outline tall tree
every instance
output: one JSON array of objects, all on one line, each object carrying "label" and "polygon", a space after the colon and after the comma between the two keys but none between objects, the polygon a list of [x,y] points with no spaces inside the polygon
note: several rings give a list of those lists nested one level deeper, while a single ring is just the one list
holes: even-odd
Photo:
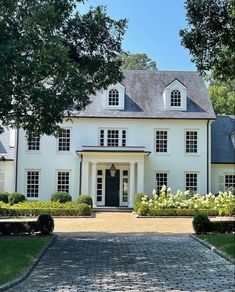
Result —
[{"label": "tall tree", "polygon": [[235,80],[235,0],[186,0],[185,4],[186,10],[186,14],[189,27],[180,31],[180,35],[182,38],[182,44],[189,50],[192,57],[192,61],[196,64],[198,70],[205,75],[209,72],[215,80],[230,81]]},{"label": "tall tree", "polygon": [[62,122],[64,115],[70,116],[68,111],[74,103],[79,110],[89,104],[88,96],[96,91],[122,79],[121,62],[117,57],[121,52],[121,42],[127,23],[125,19],[117,21],[110,18],[103,7],[97,7],[92,9],[87,13],[83,15],[76,11],[76,5],[84,0],[0,0],[0,118],[2,125],[7,125],[23,128],[29,132],[51,134],[59,129],[58,124]]},{"label": "tall tree", "polygon": [[144,53],[136,53],[124,52],[119,56],[121,57],[122,65],[122,69],[137,70],[157,70],[156,62],[151,59]]},{"label": "tall tree", "polygon": [[209,86],[209,94],[216,114],[227,114],[234,115],[235,113],[235,102],[234,89],[232,88],[232,84],[224,83],[226,82],[213,81]]}]

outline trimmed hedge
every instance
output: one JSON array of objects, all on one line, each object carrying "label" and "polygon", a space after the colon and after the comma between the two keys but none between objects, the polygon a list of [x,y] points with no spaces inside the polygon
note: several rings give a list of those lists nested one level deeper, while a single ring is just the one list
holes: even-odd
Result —
[{"label": "trimmed hedge", "polygon": [[4,203],[8,203],[8,195],[10,195],[6,192],[0,192],[0,201]]},{"label": "trimmed hedge", "polygon": [[57,192],[53,194],[52,193],[51,200],[53,202],[58,202],[63,203],[67,202],[72,201],[72,199],[71,195],[65,192]]},{"label": "trimmed hedge", "polygon": [[32,234],[36,232],[39,232],[43,234],[48,234],[52,232],[54,228],[54,222],[53,218],[49,215],[45,214],[38,217],[37,221],[10,221],[6,222],[2,221],[0,223],[0,233],[3,235],[17,235],[28,234]]},{"label": "trimmed hedge", "polygon": [[[217,216],[219,215],[217,210],[211,209],[178,209],[174,208],[170,209],[157,209],[151,208],[151,209],[147,207],[142,207],[143,205],[143,203],[142,203],[138,210],[138,213],[136,214],[143,216],[193,216],[197,214],[205,214],[209,216]],[[146,211],[147,213],[143,212]]]},{"label": "trimmed hedge", "polygon": [[88,205],[92,208],[93,206],[93,204],[91,196],[87,195],[81,195],[77,197],[76,203],[79,204],[84,203]]},{"label": "trimmed hedge", "polygon": [[199,214],[195,216],[193,220],[193,227],[197,235],[198,234],[217,233],[231,233],[235,232],[235,222],[234,220],[228,221],[211,221],[206,214]]},{"label": "trimmed hedge", "polygon": [[78,206],[77,210],[78,214],[78,215],[82,216],[86,216],[91,215],[91,206],[85,203],[80,203]]}]

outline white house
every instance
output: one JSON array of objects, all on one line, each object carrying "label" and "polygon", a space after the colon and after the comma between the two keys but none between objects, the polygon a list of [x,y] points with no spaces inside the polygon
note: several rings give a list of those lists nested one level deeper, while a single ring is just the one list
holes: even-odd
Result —
[{"label": "white house", "polygon": [[63,133],[57,138],[50,136],[34,137],[31,141],[27,141],[24,131],[20,129],[17,136],[15,155],[15,189],[27,195],[28,199],[50,200],[51,194],[57,191],[65,191],[70,193],[74,200],[80,194],[91,194],[95,206],[133,206],[134,195],[138,192],[152,193],[153,188],[160,190],[163,184],[171,187],[173,192],[190,189],[205,194],[212,190],[218,192],[213,182],[211,187],[211,178],[217,176],[211,166],[211,123],[216,119],[207,91],[205,84],[197,72],[173,72],[132,70],[123,72],[125,77],[122,82],[115,85],[110,85],[106,90],[98,92],[95,96],[91,96],[92,103],[83,111],[71,111],[72,120],[63,122]]}]

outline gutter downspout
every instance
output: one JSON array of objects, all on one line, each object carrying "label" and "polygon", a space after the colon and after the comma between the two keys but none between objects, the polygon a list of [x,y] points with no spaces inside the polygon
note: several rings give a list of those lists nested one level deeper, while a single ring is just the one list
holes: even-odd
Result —
[{"label": "gutter downspout", "polygon": [[211,193],[211,125],[212,121],[208,120],[207,123],[207,195],[210,191]]},{"label": "gutter downspout", "polygon": [[16,143],[16,148],[15,163],[15,192],[17,192],[18,188],[18,160],[19,154],[18,156],[19,152],[18,154],[19,150],[18,151],[19,147],[19,128],[17,128]]},{"label": "gutter downspout", "polygon": [[79,195],[81,195],[82,183],[82,168],[83,156],[81,153],[80,167],[80,171],[79,186]]}]

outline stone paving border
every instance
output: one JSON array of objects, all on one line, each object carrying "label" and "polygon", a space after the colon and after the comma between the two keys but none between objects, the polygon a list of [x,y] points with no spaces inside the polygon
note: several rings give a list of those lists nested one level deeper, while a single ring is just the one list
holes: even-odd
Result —
[{"label": "stone paving border", "polygon": [[57,236],[58,235],[52,235],[51,239],[49,241],[39,253],[30,265],[20,276],[15,279],[8,282],[2,285],[0,285],[0,291],[5,291],[10,288],[18,284],[28,277],[31,272],[36,266],[38,264],[42,257],[50,246]]},{"label": "stone paving border", "polygon": [[209,249],[213,252],[217,254],[233,264],[235,264],[235,259],[232,258],[224,252],[218,249],[214,246],[207,242],[199,238],[198,236],[194,235],[190,234],[192,235],[189,235],[189,236],[203,245]]}]

